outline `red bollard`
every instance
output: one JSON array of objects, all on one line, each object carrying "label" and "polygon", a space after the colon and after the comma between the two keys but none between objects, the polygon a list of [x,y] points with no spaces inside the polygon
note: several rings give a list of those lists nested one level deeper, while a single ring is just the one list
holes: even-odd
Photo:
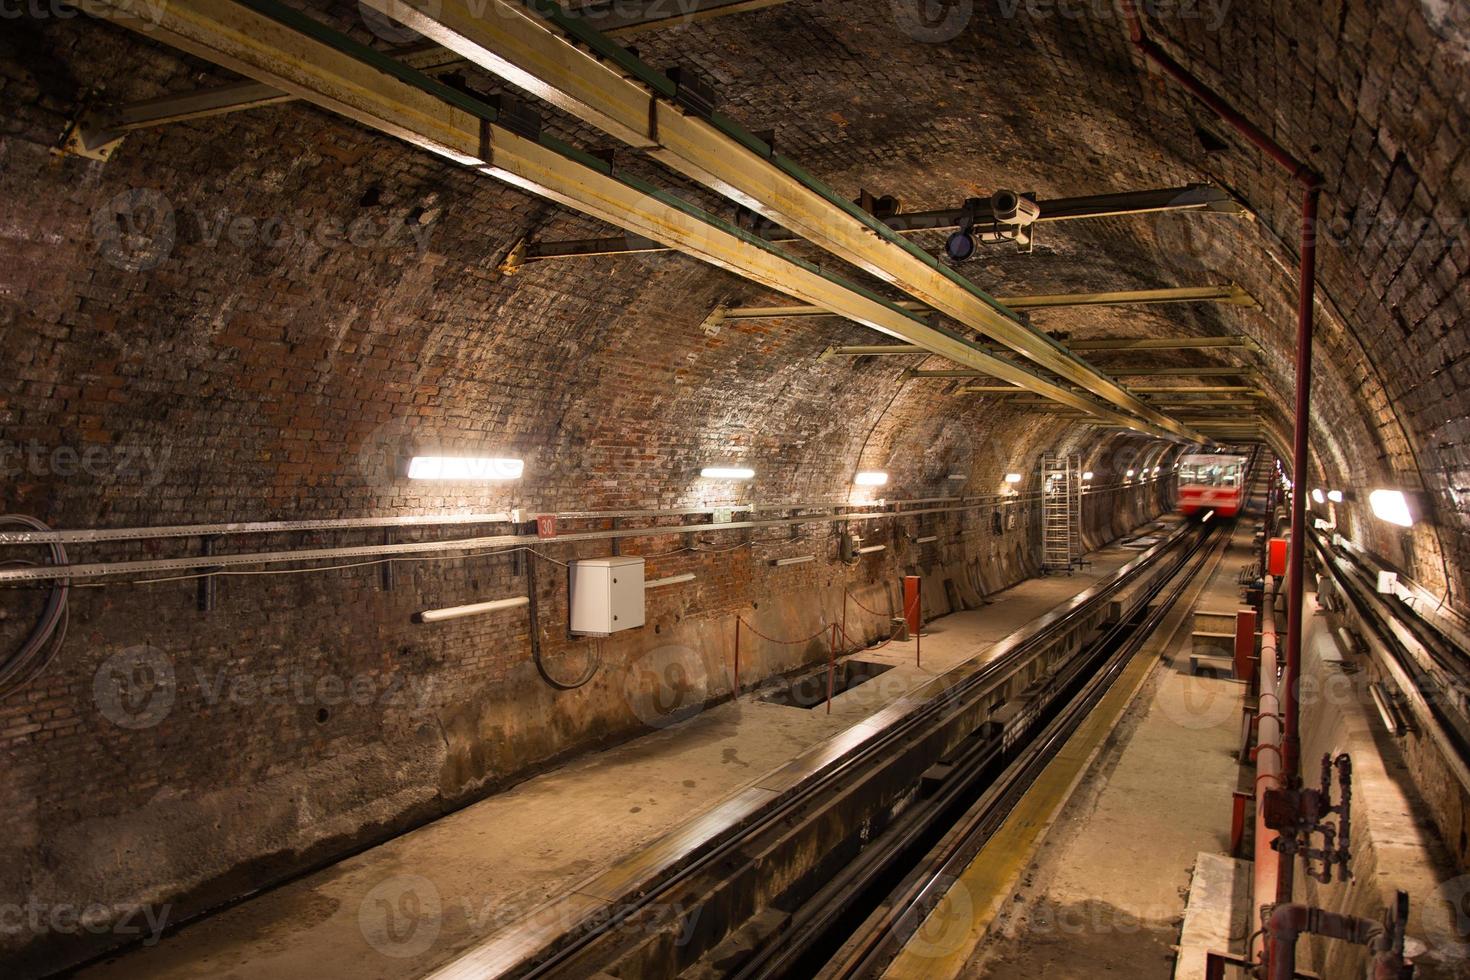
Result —
[{"label": "red bollard", "polygon": [[1256,626],[1256,611],[1252,609],[1237,609],[1236,615],[1233,670],[1235,679],[1251,680],[1251,664],[1254,659]]},{"label": "red bollard", "polygon": [[829,656],[827,686],[826,713],[830,714],[833,694],[835,663],[835,651],[838,625],[833,624],[830,635],[829,644]]},{"label": "red bollard", "polygon": [[921,613],[920,576],[905,576],[903,581],[904,593],[904,612],[908,629],[914,637],[916,646],[916,666],[921,665]]}]

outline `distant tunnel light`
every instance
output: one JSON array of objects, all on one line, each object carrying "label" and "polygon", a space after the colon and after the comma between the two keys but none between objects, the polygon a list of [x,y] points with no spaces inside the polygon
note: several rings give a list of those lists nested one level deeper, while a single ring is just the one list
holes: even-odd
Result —
[{"label": "distant tunnel light", "polygon": [[508,480],[518,479],[523,475],[524,464],[522,460],[513,458],[418,456],[411,458],[408,469],[408,478],[420,480],[452,480],[463,481]]},{"label": "distant tunnel light", "polygon": [[709,479],[719,479],[740,480],[751,479],[755,476],[755,472],[752,468],[723,466],[703,467],[700,472],[701,477]]},{"label": "distant tunnel light", "polygon": [[1342,503],[1344,500],[1344,493],[1340,490],[1329,490],[1327,493],[1328,500],[1334,503]]},{"label": "distant tunnel light", "polygon": [[1082,481],[1091,481],[1095,474],[1091,471],[1087,471],[1082,474]]},{"label": "distant tunnel light", "polygon": [[1007,473],[1004,478],[1005,482],[1011,484],[1019,484],[1022,479],[1022,475],[1019,473]]},{"label": "distant tunnel light", "polygon": [[857,473],[854,479],[854,484],[860,486],[882,486],[887,484],[889,478],[887,473],[883,471],[863,471]]},{"label": "distant tunnel light", "polygon": [[1130,478],[1134,477],[1135,473],[1135,469],[1128,469],[1126,472],[1126,477]]},{"label": "distant tunnel light", "polygon": [[1389,523],[1404,527],[1411,527],[1414,523],[1414,518],[1405,494],[1399,490],[1377,489],[1370,492],[1369,503],[1375,516]]},{"label": "distant tunnel light", "polygon": [[1319,504],[1325,503],[1327,497],[1321,488],[1314,488],[1311,493],[1312,499]]}]

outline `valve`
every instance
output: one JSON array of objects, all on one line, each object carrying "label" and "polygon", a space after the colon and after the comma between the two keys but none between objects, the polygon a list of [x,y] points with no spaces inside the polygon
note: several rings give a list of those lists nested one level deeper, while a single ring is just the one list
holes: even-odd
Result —
[{"label": "valve", "polygon": [[[1280,835],[1271,845],[1282,854],[1301,854],[1309,876],[1325,884],[1333,881],[1333,865],[1341,866],[1341,880],[1351,879],[1350,858],[1351,759],[1346,753],[1334,757],[1325,753],[1322,759],[1320,788],[1313,789],[1295,785],[1265,792],[1263,820],[1266,826]],[[1335,768],[1337,774],[1339,802],[1332,804],[1332,776]],[[1313,835],[1321,835],[1322,847],[1312,847]],[[1327,818],[1334,814],[1339,815],[1335,823]]]}]

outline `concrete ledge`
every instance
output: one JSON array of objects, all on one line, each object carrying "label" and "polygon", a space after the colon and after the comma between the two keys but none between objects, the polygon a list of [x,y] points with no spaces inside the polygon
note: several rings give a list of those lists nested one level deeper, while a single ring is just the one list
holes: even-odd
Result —
[{"label": "concrete ledge", "polygon": [[1227,952],[1239,955],[1245,952],[1244,938],[1247,924],[1251,871],[1251,863],[1213,853],[1200,852],[1192,874],[1173,976],[1175,980],[1206,980],[1206,954],[1211,951]]}]

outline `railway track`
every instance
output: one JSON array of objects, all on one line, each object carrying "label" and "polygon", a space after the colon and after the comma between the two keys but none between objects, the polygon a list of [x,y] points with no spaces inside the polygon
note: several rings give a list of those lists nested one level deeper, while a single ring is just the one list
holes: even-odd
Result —
[{"label": "railway track", "polygon": [[986,663],[966,663],[900,699],[835,739],[816,747],[709,813],[433,973],[434,980],[494,977],[580,978],[849,977],[875,976],[926,914],[955,870],[971,857],[1102,694],[1207,557],[1207,546],[1225,521],[1185,525],[1115,573],[993,647]]}]

